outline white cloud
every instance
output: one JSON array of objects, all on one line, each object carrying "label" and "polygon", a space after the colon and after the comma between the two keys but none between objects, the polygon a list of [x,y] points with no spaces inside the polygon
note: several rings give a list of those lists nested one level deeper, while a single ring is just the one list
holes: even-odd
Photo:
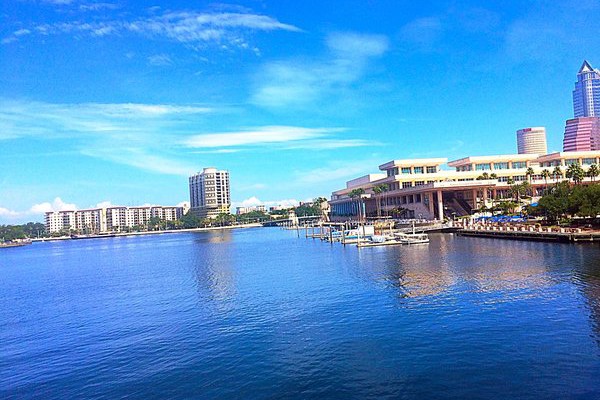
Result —
[{"label": "white cloud", "polygon": [[371,159],[332,161],[326,166],[304,171],[296,171],[294,183],[298,185],[312,185],[320,183],[330,183],[334,188],[336,185],[341,187],[346,180],[370,173],[377,172],[373,170],[382,161],[378,158],[369,158]]},{"label": "white cloud", "polygon": [[205,148],[222,147],[228,147],[274,143],[293,142],[316,138],[320,137],[327,133],[339,131],[339,129],[333,128],[309,128],[290,126],[266,126],[251,130],[236,132],[227,132],[196,135],[184,141],[184,144],[189,147]]},{"label": "white cloud", "polygon": [[[201,47],[211,44],[226,48],[233,47],[244,49],[250,49],[246,37],[249,32],[256,31],[273,31],[278,30],[296,32],[302,31],[293,25],[283,23],[269,16],[244,12],[221,12],[207,13],[188,11],[165,12],[160,15],[153,15],[133,20],[117,20],[98,22],[86,22],[78,21],[37,25],[30,29],[36,33],[42,35],[75,34],[87,33],[92,36],[122,35],[127,33],[131,33],[153,38],[165,38],[195,47]],[[113,6],[106,3],[95,3],[97,4],[84,6],[86,11],[96,11]],[[18,37],[15,32],[4,39],[5,43],[9,39]]]},{"label": "white cloud", "polygon": [[424,17],[413,20],[401,28],[401,36],[403,40],[417,47],[422,50],[431,50],[436,41],[439,39],[443,31],[443,27],[441,19],[438,17]]},{"label": "white cloud", "polygon": [[115,205],[110,202],[112,201],[103,201],[96,204],[95,208],[105,208],[114,207]]},{"label": "white cloud", "polygon": [[56,197],[52,203],[48,202],[41,203],[33,205],[28,212],[32,214],[42,214],[47,212],[60,211],[74,211],[78,209],[76,205],[71,203],[65,203],[60,197]]},{"label": "white cloud", "polygon": [[340,56],[346,57],[357,58],[379,56],[383,54],[388,50],[389,44],[387,37],[382,35],[362,34],[347,32],[342,33],[338,32],[329,35],[326,39],[326,43],[329,49]]},{"label": "white cloud", "polygon": [[81,154],[127,165],[153,172],[169,174],[184,175],[198,168],[184,163],[172,152],[176,141],[173,136],[185,135],[190,125],[198,124],[198,116],[211,112],[211,108],[193,105],[138,104],[134,103],[116,104],[98,104],[94,103],[74,104],[53,104],[38,102],[9,101],[0,99],[0,140],[12,140],[27,136],[34,136],[49,139],[67,138],[72,139],[76,150]]},{"label": "white cloud", "polygon": [[257,75],[257,86],[251,98],[252,102],[260,106],[271,108],[284,107],[292,105],[313,104],[324,95],[338,92],[356,82],[366,73],[368,65],[371,59],[382,55],[387,51],[389,44],[387,37],[380,35],[373,35],[344,32],[330,34],[326,39],[328,53],[323,57],[312,60],[291,60],[271,62],[264,65]]},{"label": "white cloud", "polygon": [[223,149],[201,151],[196,153],[231,153],[239,150],[229,148],[246,146],[269,145],[282,150],[294,150],[299,149],[322,150],[379,145],[375,142],[358,139],[339,139],[331,137],[346,129],[340,128],[311,128],[292,126],[265,126],[234,132],[226,132],[195,135],[182,141],[182,145],[193,148],[212,148],[227,147]]},{"label": "white cloud", "polygon": [[0,207],[0,217],[8,218],[12,218],[17,217],[21,214],[17,212],[3,207]]}]

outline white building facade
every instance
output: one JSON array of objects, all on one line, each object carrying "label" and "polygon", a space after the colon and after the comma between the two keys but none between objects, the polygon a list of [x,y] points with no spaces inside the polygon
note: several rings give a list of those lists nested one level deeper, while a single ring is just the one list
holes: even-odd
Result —
[{"label": "white building facade", "polygon": [[181,218],[184,214],[184,208],[176,206],[158,206],[124,207],[115,206],[113,207],[67,211],[48,212],[45,216],[46,231],[49,233],[61,233],[91,234],[121,232],[126,231],[130,228],[138,227],[142,228],[147,226],[151,218],[156,217],[163,221],[175,221]]}]

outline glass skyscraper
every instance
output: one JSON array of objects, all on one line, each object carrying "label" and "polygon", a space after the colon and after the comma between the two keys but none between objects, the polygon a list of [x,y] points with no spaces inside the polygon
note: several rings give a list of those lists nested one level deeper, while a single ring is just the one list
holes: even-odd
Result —
[{"label": "glass skyscraper", "polygon": [[574,118],[584,117],[600,117],[600,70],[592,68],[592,66],[586,61],[584,61],[577,75],[577,80],[573,94]]}]

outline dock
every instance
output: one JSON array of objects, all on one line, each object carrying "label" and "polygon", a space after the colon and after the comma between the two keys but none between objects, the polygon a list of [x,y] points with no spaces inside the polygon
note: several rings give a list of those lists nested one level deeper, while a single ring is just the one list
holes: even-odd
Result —
[{"label": "dock", "polygon": [[480,229],[460,229],[455,232],[460,236],[497,238],[504,239],[541,241],[562,242],[600,242],[600,231],[569,231],[565,230],[559,231],[520,230],[516,229],[506,230]]}]

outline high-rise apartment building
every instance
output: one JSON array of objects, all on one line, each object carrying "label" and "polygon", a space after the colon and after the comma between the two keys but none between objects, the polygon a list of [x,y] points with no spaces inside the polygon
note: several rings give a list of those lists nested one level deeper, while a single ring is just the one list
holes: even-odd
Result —
[{"label": "high-rise apartment building", "polygon": [[547,149],[546,132],[544,127],[533,127],[517,130],[517,138],[518,154],[538,154],[542,155],[547,153]]},{"label": "high-rise apartment building", "polygon": [[574,118],[584,117],[600,117],[600,70],[592,68],[592,66],[586,61],[584,61],[577,75],[577,80],[573,94]]},{"label": "high-rise apartment building", "polygon": [[229,213],[231,204],[230,191],[229,172],[225,170],[219,170],[212,168],[204,168],[203,171],[189,178],[190,204],[191,210],[195,215],[201,218],[214,218],[221,213]]}]

